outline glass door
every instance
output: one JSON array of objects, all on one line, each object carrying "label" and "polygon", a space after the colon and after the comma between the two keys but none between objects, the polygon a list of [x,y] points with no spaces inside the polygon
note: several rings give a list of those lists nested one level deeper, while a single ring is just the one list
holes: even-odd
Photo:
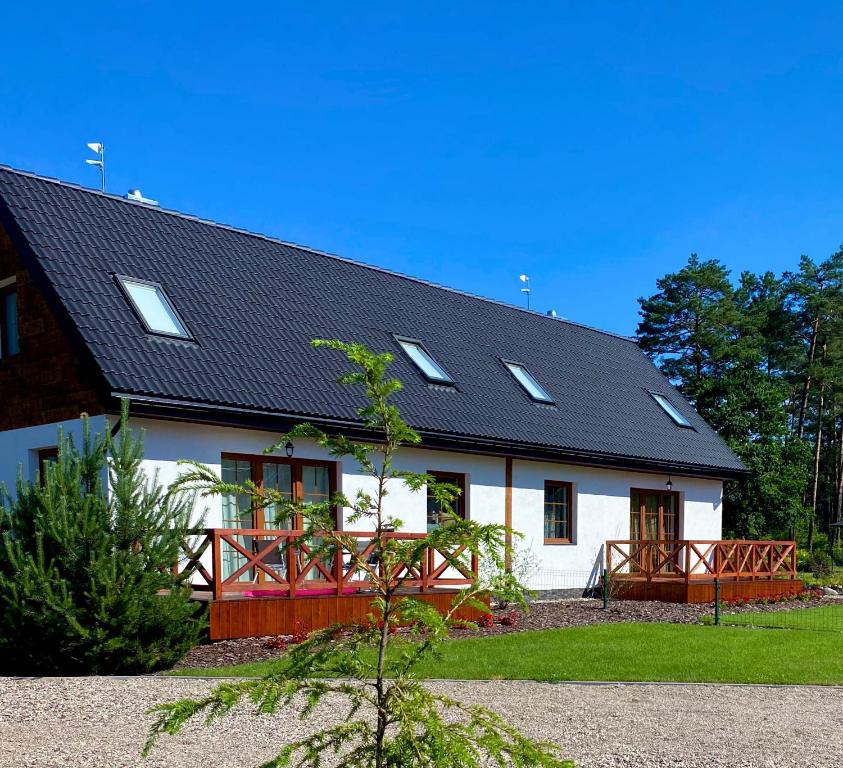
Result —
[{"label": "glass door", "polygon": [[[260,486],[262,490],[272,490],[286,501],[293,501],[292,465],[288,462],[263,461],[261,467]],[[293,528],[293,520],[288,511],[284,510],[280,503],[269,503],[260,510],[261,522],[260,527],[270,530],[288,530]],[[287,541],[282,541],[278,546],[261,558],[263,563],[283,578],[287,578]],[[256,576],[258,581],[272,581],[265,573],[257,570]],[[268,545],[257,542],[261,550]]]},{"label": "glass door", "polygon": [[[248,494],[225,493],[222,498],[222,522],[224,528],[255,528],[251,499]],[[223,458],[221,466],[221,478],[224,482],[240,485],[252,479],[252,463],[248,460]],[[221,554],[224,580],[228,578],[247,562],[246,558],[242,553],[224,541]],[[253,543],[253,536],[234,535],[234,539],[245,551],[252,551]],[[247,582],[252,580],[251,568],[240,575],[237,580]]]},{"label": "glass door", "polygon": [[[284,499],[301,501],[305,504],[323,503],[331,498],[333,491],[333,464],[291,459],[277,459],[231,454],[221,457],[221,477],[224,482],[241,485],[251,480],[259,493],[265,489],[272,489]],[[304,526],[300,515],[293,516],[279,503],[255,504],[248,493],[226,493],[222,499],[222,523],[224,527],[237,529],[298,530]],[[228,578],[248,562],[246,556],[230,544],[224,542],[222,552],[223,578]],[[287,572],[287,541],[262,556],[262,563],[285,577]],[[234,541],[245,551],[255,553],[263,550],[269,540],[258,536],[234,534]],[[262,569],[250,568],[238,576],[238,582],[256,582],[273,581]],[[307,573],[306,579],[325,579],[324,575],[315,568]],[[326,571],[330,569],[332,558],[323,556],[321,562]],[[298,563],[299,570],[306,564],[301,556]]]},{"label": "glass door", "polygon": [[[322,504],[328,501],[331,495],[330,478],[330,472],[328,466],[304,464],[301,467],[301,500],[304,505]],[[327,571],[332,572],[333,566],[333,553],[325,551],[320,556],[320,563]],[[314,567],[309,570],[305,576],[306,581],[325,581],[326,577],[318,568]],[[315,549],[323,545],[323,538],[314,538],[311,543]]]},{"label": "glass door", "polygon": [[[632,572],[644,570],[652,572],[658,568],[659,573],[672,573],[676,571],[675,558],[677,554],[674,543],[678,539],[679,521],[678,492],[638,489],[631,490],[630,522],[630,540],[641,543],[631,545],[638,553],[631,563]],[[657,544],[645,544],[645,542],[660,542]]]}]

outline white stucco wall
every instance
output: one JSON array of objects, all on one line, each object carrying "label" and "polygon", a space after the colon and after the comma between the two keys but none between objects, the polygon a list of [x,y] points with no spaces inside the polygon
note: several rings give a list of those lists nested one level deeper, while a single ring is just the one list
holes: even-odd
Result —
[{"label": "white stucco wall", "polygon": [[[665,489],[666,475],[604,469],[517,459],[513,461],[513,528],[525,535],[518,547],[530,550],[538,568],[532,586],[545,589],[584,586],[590,573],[598,573],[602,566],[605,540],[629,538],[630,488]],[[178,459],[190,458],[206,464],[219,473],[222,452],[259,455],[279,437],[271,432],[132,418],[132,427],[145,430],[145,468],[150,476],[157,473],[159,481],[167,485],[179,475]],[[466,508],[470,518],[484,522],[504,523],[505,487],[505,460],[501,458],[405,447],[396,459],[398,467],[415,471],[439,470],[465,473],[467,489]],[[673,488],[680,493],[680,539],[719,539],[721,535],[721,481],[672,475]],[[25,477],[34,478],[37,449],[56,445],[57,424],[0,433],[0,481],[13,488],[19,462],[23,464]],[[571,544],[545,545],[543,538],[544,480],[571,481],[574,490],[573,525],[574,539]],[[387,500],[387,511],[403,520],[405,531],[424,531],[426,522],[426,496],[394,483]],[[360,468],[347,461],[342,467],[340,489],[351,498],[359,487],[374,490],[374,482],[361,474]],[[204,512],[207,527],[222,526],[220,500],[203,500],[197,514]],[[327,460],[331,457],[312,443],[296,441],[295,458]],[[62,424],[66,432],[79,437],[79,420]],[[102,430],[105,418],[91,419],[92,430]]]},{"label": "white stucco wall", "polygon": [[[542,462],[514,460],[513,465],[513,528],[523,534],[522,546],[532,550],[546,583],[534,586],[545,588],[563,588],[578,583],[577,575],[588,573],[598,577],[605,560],[604,548],[606,540],[630,538],[630,489],[637,488],[664,490],[666,475],[603,469]],[[720,539],[722,530],[722,483],[716,480],[680,477],[672,475],[673,489],[680,494],[680,521],[679,538]],[[573,483],[573,541],[569,544],[544,545],[543,518],[544,480],[557,480]],[[565,577],[554,572],[574,572]]]},{"label": "white stucco wall", "polygon": [[[517,545],[530,551],[538,568],[536,588],[561,588],[585,585],[589,575],[602,569],[605,540],[629,538],[630,488],[665,489],[666,475],[522,460],[513,460],[513,528],[525,536]],[[204,462],[219,472],[222,451],[258,455],[277,440],[277,434],[250,430],[134,419],[132,425],[145,428],[147,465],[150,472],[158,470],[161,482],[170,483],[178,474],[177,459],[189,457]],[[504,523],[505,487],[505,460],[501,458],[406,447],[399,453],[396,464],[401,468],[418,472],[435,470],[465,473],[467,490],[466,507],[470,518],[483,522]],[[680,493],[680,538],[715,539],[721,538],[721,481],[672,475],[673,489]],[[572,544],[545,545],[543,537],[544,480],[562,480],[574,484],[574,540]],[[426,518],[426,494],[412,492],[398,484],[391,485],[386,510],[403,521],[405,531],[425,531]],[[374,491],[374,481],[360,473],[360,468],[347,462],[342,467],[341,490],[351,498],[359,487]],[[295,458],[329,459],[326,453],[310,442],[296,441]],[[221,505],[217,502],[207,503],[206,525],[221,525]]]},{"label": "white stucco wall", "polygon": [[[81,444],[82,428],[80,418],[66,421],[12,430],[0,431],[0,485],[4,485],[10,493],[14,492],[18,474],[22,469],[24,480],[30,481],[35,479],[38,469],[38,450],[57,446],[59,430],[73,438],[77,445]],[[106,416],[96,416],[89,418],[91,434],[102,433],[105,428]]]}]

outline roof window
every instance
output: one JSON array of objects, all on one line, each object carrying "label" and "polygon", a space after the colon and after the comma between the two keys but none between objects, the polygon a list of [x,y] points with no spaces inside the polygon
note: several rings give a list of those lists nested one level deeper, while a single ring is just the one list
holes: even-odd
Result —
[{"label": "roof window", "polygon": [[516,380],[533,400],[540,403],[553,404],[554,400],[529,372],[523,364],[503,360],[504,364]]},{"label": "roof window", "polygon": [[659,405],[671,418],[679,426],[693,429],[692,425],[684,415],[670,402],[665,395],[657,392],[650,391],[649,393]]},{"label": "roof window", "polygon": [[453,380],[437,362],[433,358],[419,341],[401,338],[396,338],[398,342],[407,355],[425,377],[425,378],[434,383],[445,384],[454,384]]},{"label": "roof window", "polygon": [[159,284],[139,279],[118,276],[119,283],[149,333],[184,338],[192,338],[188,332],[163,289]]}]

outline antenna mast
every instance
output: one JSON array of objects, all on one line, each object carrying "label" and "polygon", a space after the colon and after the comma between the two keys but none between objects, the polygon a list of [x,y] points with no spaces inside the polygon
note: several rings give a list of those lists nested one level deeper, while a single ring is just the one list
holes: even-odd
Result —
[{"label": "antenna mast", "polygon": [[522,283],[524,283],[524,287],[521,288],[521,292],[526,295],[526,306],[529,311],[530,307],[530,297],[531,291],[530,284],[530,280],[529,276],[525,274],[521,274],[519,278]]},{"label": "antenna mast", "polygon": [[97,155],[97,160],[89,159],[84,160],[86,164],[99,167],[101,175],[101,191],[106,192],[106,177],[104,151],[104,144],[100,142],[91,142],[86,145]]}]

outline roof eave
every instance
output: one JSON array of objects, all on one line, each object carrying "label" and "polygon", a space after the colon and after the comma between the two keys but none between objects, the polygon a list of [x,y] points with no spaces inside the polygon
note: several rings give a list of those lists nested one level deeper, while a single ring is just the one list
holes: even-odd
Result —
[{"label": "roof eave", "polygon": [[[669,473],[675,475],[724,480],[737,479],[748,475],[747,469],[709,466],[562,448],[416,428],[421,437],[424,448],[545,461],[644,472]],[[114,391],[112,396],[115,407],[120,399],[129,399],[133,415],[177,421],[241,427],[271,431],[284,431],[303,420],[325,428],[341,430],[351,438],[371,440],[373,434],[357,421],[305,414],[277,413],[241,407],[180,400],[126,392]]]}]

